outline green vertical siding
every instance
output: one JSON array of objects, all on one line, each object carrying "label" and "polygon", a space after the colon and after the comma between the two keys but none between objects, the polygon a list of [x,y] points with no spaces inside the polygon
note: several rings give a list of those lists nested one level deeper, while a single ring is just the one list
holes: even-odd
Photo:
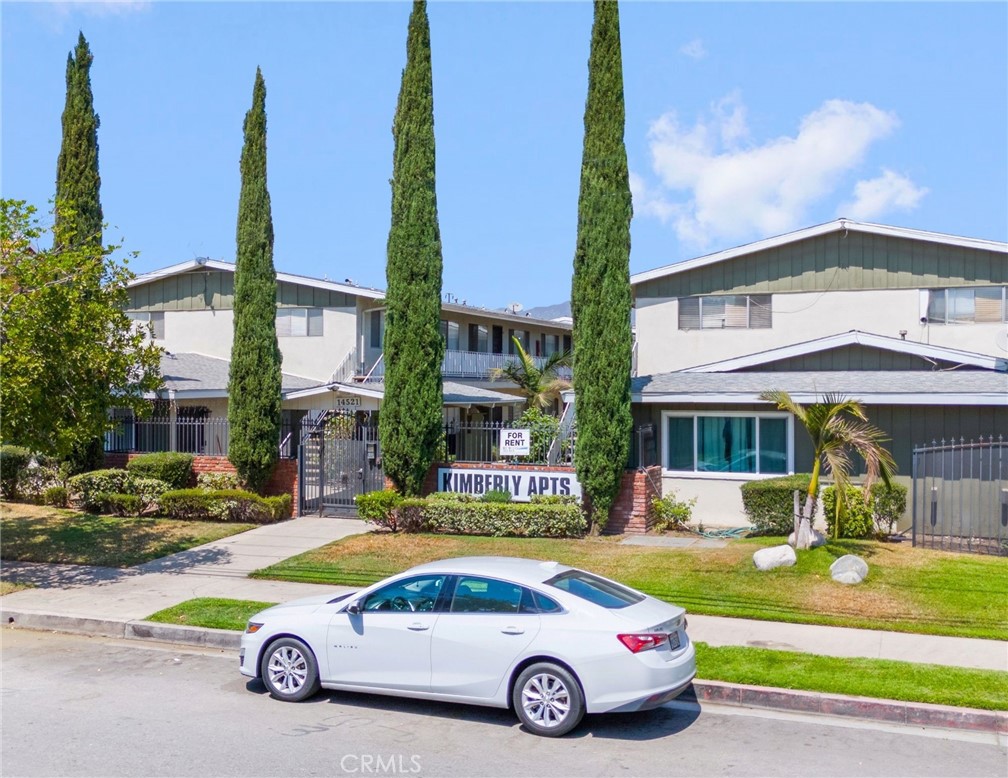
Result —
[{"label": "green vertical siding", "polygon": [[[233,273],[220,271],[205,271],[196,270],[161,279],[129,289],[129,309],[144,311],[187,311],[231,309],[233,305]],[[301,307],[355,308],[355,296],[332,290],[323,289],[307,285],[279,282],[276,300],[280,306]]]}]

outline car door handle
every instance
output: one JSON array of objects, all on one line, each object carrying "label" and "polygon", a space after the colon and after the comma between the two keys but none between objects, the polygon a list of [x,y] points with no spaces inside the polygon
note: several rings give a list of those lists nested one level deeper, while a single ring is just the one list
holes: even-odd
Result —
[{"label": "car door handle", "polygon": [[408,629],[414,631],[424,631],[429,629],[429,625],[417,622],[407,626]]},{"label": "car door handle", "polygon": [[525,630],[522,628],[513,626],[509,626],[501,630],[502,634],[513,635],[518,635],[523,634]]}]

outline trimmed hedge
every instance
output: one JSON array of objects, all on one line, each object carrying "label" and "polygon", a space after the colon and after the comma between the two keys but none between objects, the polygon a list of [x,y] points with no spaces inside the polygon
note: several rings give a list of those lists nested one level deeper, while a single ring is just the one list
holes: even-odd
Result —
[{"label": "trimmed hedge", "polygon": [[96,496],[100,494],[124,494],[130,492],[130,475],[125,469],[108,469],[91,471],[71,477],[68,482],[71,493],[78,495],[83,510],[91,512],[101,512],[102,506]]},{"label": "trimmed hedge", "polygon": [[2,445],[0,449],[0,493],[6,499],[15,499],[18,495],[18,483],[31,461],[31,452],[25,448],[13,445]]},{"label": "trimmed hedge", "polygon": [[136,478],[153,478],[167,483],[172,490],[179,490],[187,488],[192,481],[193,473],[193,455],[177,452],[158,452],[143,454],[133,458],[127,463],[127,471]]},{"label": "trimmed hedge", "polygon": [[571,504],[476,502],[452,502],[441,500],[411,499],[402,501],[397,511],[399,529],[406,532],[427,532],[443,534],[520,537],[578,537],[584,535],[588,525],[579,506]]},{"label": "trimmed hedge", "polygon": [[128,517],[137,516],[141,513],[142,503],[141,498],[133,494],[97,492],[93,497],[98,510],[104,514],[110,514],[121,517]]},{"label": "trimmed hedge", "polygon": [[789,535],[794,529],[793,492],[797,489],[800,493],[800,501],[803,506],[811,474],[795,474],[776,478],[748,481],[741,485],[742,499],[745,513],[758,534],[769,535]]},{"label": "trimmed hedge", "polygon": [[160,497],[171,489],[170,485],[163,481],[153,478],[139,477],[130,479],[128,493],[137,497],[140,501],[140,513],[159,507]]},{"label": "trimmed hedge", "polygon": [[290,518],[293,498],[289,494],[275,497],[263,497],[244,490],[208,490],[198,489],[170,490],[160,497],[160,512],[171,519],[198,520],[265,524]]},{"label": "trimmed hedge", "polygon": [[873,507],[873,516],[878,532],[887,535],[892,534],[894,528],[906,511],[908,489],[904,485],[894,482],[888,486],[882,482],[875,482],[871,488],[871,499]]},{"label": "trimmed hedge", "polygon": [[196,481],[198,487],[203,489],[210,490],[242,489],[243,485],[240,478],[237,473],[229,472],[202,472],[197,474]]},{"label": "trimmed hedge", "polygon": [[[862,489],[855,486],[846,486],[844,511],[841,515],[839,537],[843,538],[860,539],[872,537],[875,533],[871,500],[866,500]],[[836,520],[837,486],[831,485],[822,490],[822,497],[828,537],[834,537]]]},{"label": "trimmed hedge", "polygon": [[42,499],[44,504],[65,509],[69,504],[69,494],[67,488],[60,486],[53,486],[46,489],[43,494]]}]

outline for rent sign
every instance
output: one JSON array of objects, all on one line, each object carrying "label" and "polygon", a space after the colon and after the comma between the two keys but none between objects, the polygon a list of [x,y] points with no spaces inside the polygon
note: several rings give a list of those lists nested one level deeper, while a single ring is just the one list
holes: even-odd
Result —
[{"label": "for rent sign", "polygon": [[500,430],[499,445],[499,451],[502,456],[528,456],[530,452],[530,429],[503,428]]},{"label": "for rent sign", "polygon": [[480,469],[460,468],[438,468],[438,492],[456,492],[480,496],[489,491],[506,491],[511,493],[513,501],[529,502],[534,495],[571,495],[581,498],[581,487],[574,473],[569,471]]}]

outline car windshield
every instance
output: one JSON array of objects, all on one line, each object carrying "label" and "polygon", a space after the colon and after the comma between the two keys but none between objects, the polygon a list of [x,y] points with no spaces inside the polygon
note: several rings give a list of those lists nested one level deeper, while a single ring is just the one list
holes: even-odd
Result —
[{"label": "car windshield", "polygon": [[644,596],[632,590],[583,571],[577,570],[570,570],[553,577],[544,583],[603,607],[611,609],[619,609],[642,601]]}]

